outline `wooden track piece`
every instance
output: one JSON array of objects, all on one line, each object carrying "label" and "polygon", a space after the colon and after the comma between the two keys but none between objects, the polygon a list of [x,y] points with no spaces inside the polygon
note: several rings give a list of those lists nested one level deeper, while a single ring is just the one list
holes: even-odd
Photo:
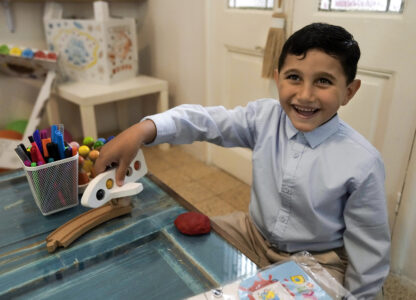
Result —
[{"label": "wooden track piece", "polygon": [[46,239],[47,250],[51,253],[55,251],[58,246],[67,247],[76,239],[91,229],[109,220],[131,212],[132,206],[129,198],[123,198],[116,200],[114,199],[102,206],[88,211],[80,215],[64,224],[51,233]]}]

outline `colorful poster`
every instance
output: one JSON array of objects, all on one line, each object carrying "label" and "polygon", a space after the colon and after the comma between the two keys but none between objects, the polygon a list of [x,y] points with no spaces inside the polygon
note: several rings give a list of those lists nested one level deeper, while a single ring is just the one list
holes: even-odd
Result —
[{"label": "colorful poster", "polygon": [[289,261],[267,269],[258,273],[254,276],[242,281],[239,286],[238,292],[240,300],[296,300],[311,299],[309,300],[320,299],[328,300],[333,299],[294,261]]}]

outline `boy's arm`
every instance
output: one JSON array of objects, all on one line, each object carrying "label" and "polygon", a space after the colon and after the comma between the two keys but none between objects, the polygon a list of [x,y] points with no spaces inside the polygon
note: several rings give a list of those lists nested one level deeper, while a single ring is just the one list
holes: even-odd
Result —
[{"label": "boy's arm", "polygon": [[389,271],[390,259],[390,237],[384,188],[384,167],[381,161],[377,160],[370,168],[367,177],[363,179],[349,197],[346,204],[344,212],[344,217],[346,228],[344,235],[344,245],[347,252],[349,261],[345,276],[345,286],[358,299],[373,299],[380,290]]},{"label": "boy's arm", "polygon": [[94,166],[94,171],[98,174],[105,171],[106,167],[114,163],[118,165],[116,171],[116,182],[120,187],[123,183],[127,169],[133,159],[137,153],[142,144],[151,142],[155,139],[156,133],[156,125],[150,120],[145,120],[130,127],[122,132],[103,146],[100,152],[100,154]]},{"label": "boy's arm", "polygon": [[[118,165],[116,172],[116,183],[122,186],[127,168],[142,144],[154,145],[163,143],[182,144],[191,143],[195,141],[208,141],[220,145],[228,147],[236,146],[245,147],[252,147],[254,144],[254,134],[256,110],[259,107],[258,102],[251,102],[245,107],[238,107],[232,110],[228,110],[221,106],[213,107],[203,107],[199,105],[182,105],[174,108],[162,113],[151,116],[127,129],[118,135],[103,147],[97,160],[94,169],[97,174],[103,172],[105,168],[113,163]],[[271,103],[269,98],[266,102]]]},{"label": "boy's arm", "polygon": [[157,135],[152,145],[163,143],[180,144],[188,144],[197,141],[206,141],[226,147],[244,147],[253,148],[255,139],[255,118],[258,108],[260,107],[259,102],[251,102],[245,107],[238,107],[229,110],[222,106],[205,107],[198,105],[181,105],[161,114],[153,115],[146,118],[153,120],[157,128]]}]

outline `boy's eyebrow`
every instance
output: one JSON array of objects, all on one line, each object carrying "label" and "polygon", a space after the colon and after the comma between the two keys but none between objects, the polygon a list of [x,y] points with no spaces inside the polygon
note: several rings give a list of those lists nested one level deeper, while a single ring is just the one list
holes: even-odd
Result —
[{"label": "boy's eyebrow", "polygon": [[[320,72],[314,75],[317,77],[326,77],[334,81],[337,79],[334,75],[328,72]],[[282,73],[285,75],[291,73],[302,73],[297,69],[293,68],[291,69],[286,70]]]},{"label": "boy's eyebrow", "polygon": [[337,79],[336,76],[332,75],[331,73],[325,72],[321,72],[317,74],[319,75],[317,76],[323,77],[327,77],[334,81]]},{"label": "boy's eyebrow", "polygon": [[296,69],[293,68],[291,69],[286,70],[282,73],[285,74],[286,74],[294,72],[299,73],[300,71]]}]

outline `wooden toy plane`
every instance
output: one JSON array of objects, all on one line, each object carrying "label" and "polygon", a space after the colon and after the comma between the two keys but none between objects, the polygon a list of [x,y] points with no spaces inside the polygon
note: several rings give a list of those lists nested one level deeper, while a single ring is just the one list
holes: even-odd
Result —
[{"label": "wooden toy plane", "polygon": [[81,199],[81,203],[83,206],[95,208],[102,206],[107,202],[112,199],[124,197],[140,193],[143,189],[142,183],[135,182],[147,173],[147,168],[142,151],[140,149],[136,156],[131,163],[127,170],[124,185],[120,187],[116,185],[115,178],[115,173],[116,169],[112,169],[96,176],[88,185]]},{"label": "wooden toy plane", "polygon": [[131,212],[132,208],[131,201],[127,196],[135,195],[143,190],[142,184],[136,181],[147,173],[147,168],[142,150],[140,150],[127,169],[124,185],[120,187],[115,184],[115,169],[111,169],[95,177],[88,185],[81,199],[81,205],[93,208],[64,224],[51,233],[46,239],[46,244],[48,252],[54,252],[59,246],[63,247],[67,247],[75,240],[89,230],[111,219]]}]

